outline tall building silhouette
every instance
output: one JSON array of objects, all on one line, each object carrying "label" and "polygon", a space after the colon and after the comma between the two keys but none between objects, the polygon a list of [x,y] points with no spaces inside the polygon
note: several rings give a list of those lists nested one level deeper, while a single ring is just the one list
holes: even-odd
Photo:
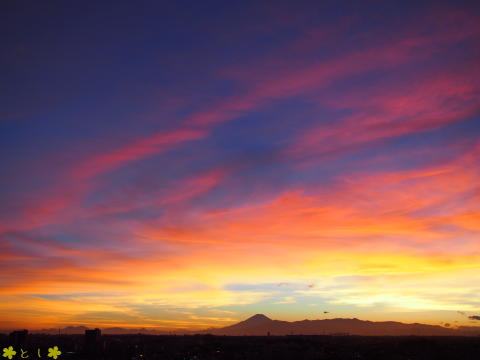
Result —
[{"label": "tall building silhouette", "polygon": [[93,330],[85,330],[85,351],[90,357],[94,357],[100,355],[102,349],[101,342],[101,330],[97,328]]},{"label": "tall building silhouette", "polygon": [[16,347],[25,346],[27,342],[28,332],[27,328],[23,330],[20,330],[14,331],[9,334],[9,342],[12,346]]}]

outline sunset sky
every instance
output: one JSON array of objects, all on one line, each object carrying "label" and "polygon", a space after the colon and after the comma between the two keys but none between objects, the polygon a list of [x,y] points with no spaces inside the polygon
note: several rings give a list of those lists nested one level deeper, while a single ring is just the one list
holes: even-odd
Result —
[{"label": "sunset sky", "polygon": [[26,328],[31,329],[82,325],[92,327],[200,328],[227,326],[259,312],[278,320],[341,318],[480,326],[472,317],[480,314],[480,3],[476,1],[115,1],[18,1],[3,1],[0,12],[2,33],[0,131],[0,329]]}]

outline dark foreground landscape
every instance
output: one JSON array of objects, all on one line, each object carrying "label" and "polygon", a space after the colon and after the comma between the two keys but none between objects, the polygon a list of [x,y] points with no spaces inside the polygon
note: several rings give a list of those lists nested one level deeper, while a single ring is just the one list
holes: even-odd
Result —
[{"label": "dark foreground landscape", "polygon": [[320,335],[254,336],[177,335],[103,335],[91,337],[84,335],[56,335],[28,334],[27,338],[13,338],[6,335],[0,335],[1,349],[11,346],[17,353],[11,358],[17,360],[28,357],[29,360],[36,359],[50,360],[48,349],[57,346],[61,353],[56,360],[97,359],[111,360],[190,359],[316,359],[367,359],[390,360],[403,359],[407,360],[426,359],[439,360],[480,359],[480,337],[444,336],[429,337],[425,336],[374,336]]}]

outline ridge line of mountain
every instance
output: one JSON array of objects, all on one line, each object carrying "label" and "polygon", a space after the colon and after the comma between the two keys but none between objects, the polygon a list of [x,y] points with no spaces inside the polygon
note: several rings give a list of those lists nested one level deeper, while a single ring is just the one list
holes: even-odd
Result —
[{"label": "ridge line of mountain", "polygon": [[[355,318],[336,318],[311,320],[307,319],[295,321],[273,320],[262,314],[255,314],[247,319],[231,325],[223,327],[200,330],[173,329],[169,331],[155,329],[111,327],[101,329],[103,334],[133,334],[160,335],[183,334],[189,335],[198,334],[227,335],[235,336],[252,335],[341,335],[349,334],[351,335],[382,336],[386,335],[397,336],[417,335],[422,336],[480,336],[480,326],[461,326],[456,328],[418,323],[405,323],[394,321],[376,321],[362,320]],[[35,330],[29,332],[36,334],[40,333],[51,334],[83,334],[89,327],[81,326],[69,326],[62,329],[54,328]],[[2,330],[7,333],[12,330]]]}]

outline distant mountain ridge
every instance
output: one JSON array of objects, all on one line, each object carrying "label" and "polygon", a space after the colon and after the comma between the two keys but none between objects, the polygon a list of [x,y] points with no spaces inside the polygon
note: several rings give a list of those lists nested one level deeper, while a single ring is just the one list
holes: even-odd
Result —
[{"label": "distant mountain ridge", "polygon": [[[410,324],[392,321],[377,322],[356,319],[343,318],[291,321],[273,320],[262,314],[255,314],[245,320],[232,325],[220,328],[214,328],[198,331],[193,331],[178,329],[167,331],[154,329],[110,327],[101,329],[102,334],[110,334],[114,335],[127,334],[168,335],[173,334],[182,335],[205,334],[239,336],[249,335],[256,336],[275,335],[279,336],[288,335],[357,335],[370,336],[406,336],[410,335],[425,336],[480,336],[480,326],[462,326],[456,329],[439,326],[416,323]],[[69,326],[61,329],[53,328],[29,331],[30,333],[57,334],[84,334],[86,330],[92,328],[83,326]],[[12,330],[2,330],[1,332],[7,333]]]},{"label": "distant mountain ridge", "polygon": [[336,334],[337,335],[343,334],[373,336],[380,336],[389,335],[393,336],[412,335],[439,336],[449,336],[480,335],[480,327],[461,327],[457,329],[453,329],[440,326],[415,323],[409,324],[394,321],[376,322],[360,320],[355,318],[351,319],[340,318],[317,320],[306,320],[289,322],[287,321],[273,320],[262,314],[257,314],[245,320],[233,325],[221,328],[210,329],[203,332],[215,335],[230,335],[234,336],[251,335],[328,335]]}]

